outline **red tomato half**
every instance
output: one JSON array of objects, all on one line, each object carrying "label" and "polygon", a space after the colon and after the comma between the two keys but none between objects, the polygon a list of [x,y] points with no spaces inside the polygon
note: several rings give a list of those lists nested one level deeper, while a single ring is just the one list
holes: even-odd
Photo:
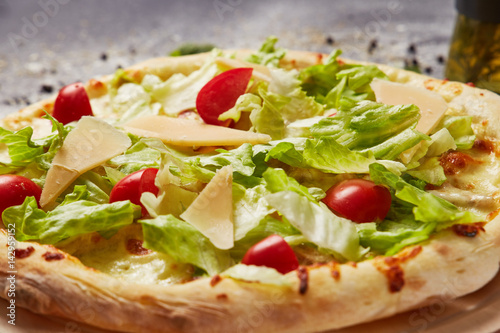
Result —
[{"label": "red tomato half", "polygon": [[234,106],[237,100],[246,90],[252,75],[253,68],[235,68],[222,73],[218,75],[208,82],[200,91],[197,96],[196,105],[198,113],[205,123],[220,126],[227,126],[231,122],[217,120],[219,116]]},{"label": "red tomato half", "polygon": [[285,274],[298,268],[299,264],[296,256],[289,244],[279,235],[271,235],[253,246],[247,251],[242,261],[243,264],[248,265],[264,266],[273,268],[283,274]]},{"label": "red tomato half", "polygon": [[392,199],[390,192],[385,186],[377,185],[372,181],[361,179],[346,180],[330,188],[326,193],[326,197],[322,200],[334,213],[358,223],[380,221],[384,219],[389,211]]},{"label": "red tomato half", "polygon": [[74,83],[61,88],[54,104],[53,117],[60,122],[64,124],[79,120],[83,116],[93,116],[93,114],[88,96],[82,83]]},{"label": "red tomato half", "polygon": [[110,194],[110,203],[121,201],[129,200],[133,203],[142,207],[142,215],[147,215],[147,209],[141,204],[140,199],[143,192],[150,192],[158,196],[159,189],[155,184],[155,179],[159,169],[153,168],[147,168],[135,172],[121,179],[113,188]]},{"label": "red tomato half", "polygon": [[34,196],[38,204],[39,204],[40,197],[42,190],[39,186],[29,179],[23,176],[6,174],[7,175],[0,175],[0,216],[6,208],[12,206],[19,205],[23,203],[26,197]]}]

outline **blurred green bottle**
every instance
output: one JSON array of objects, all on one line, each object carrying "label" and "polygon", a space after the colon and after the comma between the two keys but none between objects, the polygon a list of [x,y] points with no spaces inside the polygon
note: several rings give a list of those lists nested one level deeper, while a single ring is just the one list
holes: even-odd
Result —
[{"label": "blurred green bottle", "polygon": [[456,7],[458,11],[455,28],[452,39],[446,68],[445,77],[451,80],[465,82],[472,82],[478,87],[488,89],[500,94],[500,0],[456,0]]}]

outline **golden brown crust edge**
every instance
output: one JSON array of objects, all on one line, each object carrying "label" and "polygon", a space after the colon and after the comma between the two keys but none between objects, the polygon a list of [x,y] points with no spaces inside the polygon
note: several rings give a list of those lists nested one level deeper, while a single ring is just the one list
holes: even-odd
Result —
[{"label": "golden brown crust edge", "polygon": [[[16,304],[38,313],[54,315],[109,329],[128,331],[209,332],[268,331],[310,332],[343,327],[392,315],[440,299],[454,298],[472,292],[487,283],[497,273],[500,254],[500,216],[485,225],[485,231],[474,238],[459,237],[450,232],[444,232],[422,245],[422,251],[417,246],[406,250],[396,260],[386,260],[379,258],[354,265],[326,265],[308,269],[308,289],[302,294],[298,291],[305,286],[296,272],[290,273],[291,287],[268,286],[256,283],[237,282],[226,277],[216,284],[210,279],[203,279],[180,285],[166,286],[133,284],[116,279],[81,265],[78,260],[67,255],[61,260],[46,261],[42,255],[47,252],[58,252],[55,248],[34,243],[18,243],[19,249],[32,245],[35,250],[31,256],[16,260]],[[490,118],[500,107],[500,97],[458,83],[444,82],[409,72],[380,66],[393,80],[431,88],[444,96],[455,111]],[[171,74],[168,59],[154,59],[133,67],[131,71],[159,73],[165,78]],[[183,58],[176,58],[176,68],[188,72],[200,66],[205,54]],[[296,65],[316,63],[318,54],[290,51],[286,61],[289,65],[294,60]],[[1,251],[0,256],[2,297],[7,298],[7,251]],[[391,271],[402,275],[405,283],[399,292],[390,292],[388,275]],[[51,105],[49,100],[22,110],[21,114],[28,119],[42,106]],[[498,124],[490,121],[484,128],[483,136],[494,136]],[[8,242],[3,231],[0,235],[0,247]]]},{"label": "golden brown crust edge", "polygon": [[[354,265],[325,265],[307,269],[308,280],[306,293],[301,293],[301,280],[296,272],[290,273],[291,287],[268,286],[256,283],[239,282],[224,277],[217,283],[211,279],[203,279],[180,285],[167,286],[134,284],[118,280],[80,264],[78,260],[65,254],[62,260],[45,261],[44,254],[58,252],[55,248],[34,243],[18,245],[22,248],[31,245],[35,250],[30,257],[16,260],[16,304],[38,313],[60,316],[73,321],[79,321],[109,329],[129,331],[212,332],[257,331],[310,332],[343,327],[388,316],[438,300],[442,301],[469,293],[483,286],[495,275],[498,268],[498,246],[489,231],[474,238],[458,237],[451,233],[446,233],[424,245],[422,249],[415,247],[405,250],[399,257],[404,262],[397,264],[379,258]],[[391,292],[389,288],[391,281],[383,271],[402,270],[404,285],[399,292]],[[6,294],[8,288],[6,281],[7,274],[6,257],[2,253],[0,285]],[[0,236],[0,243],[5,243],[5,236],[3,232]]]}]

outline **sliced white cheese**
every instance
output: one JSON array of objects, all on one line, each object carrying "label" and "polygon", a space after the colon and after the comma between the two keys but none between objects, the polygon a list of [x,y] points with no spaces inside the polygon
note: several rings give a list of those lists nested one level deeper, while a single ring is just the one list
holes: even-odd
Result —
[{"label": "sliced white cheese", "polygon": [[215,60],[216,64],[226,68],[232,69],[237,68],[254,68],[252,75],[255,79],[257,79],[261,81],[265,81],[270,82],[271,80],[271,75],[269,69],[265,66],[258,64],[251,63],[240,60],[235,59],[225,58],[220,57]]},{"label": "sliced white cheese", "polygon": [[[371,87],[375,94],[377,102],[379,102],[391,105],[412,104],[416,105],[420,110],[421,117],[416,127],[417,130],[425,134],[430,134],[443,118],[448,106],[443,97],[436,93],[423,88],[416,87],[403,84],[375,78],[371,83]],[[405,163],[409,163],[412,158],[421,144],[419,144],[407,150],[400,155],[400,159]]]},{"label": "sliced white cheese", "polygon": [[98,166],[110,159],[124,152],[131,144],[130,138],[123,132],[118,130],[105,122],[94,117],[82,117],[79,121],[76,126],[67,136],[62,146],[53,159],[52,165],[48,172],[40,200],[40,204],[42,208],[52,202],[81,174]]},{"label": "sliced white cheese", "polygon": [[374,79],[370,85],[375,94],[377,102],[379,102],[391,105],[414,104],[420,108],[421,117],[416,127],[417,130],[428,135],[437,126],[443,117],[448,107],[446,102],[441,95],[426,89],[380,79]]},{"label": "sliced white cheese", "polygon": [[232,166],[225,166],[219,170],[184,213],[179,216],[195,227],[213,243],[218,249],[231,249],[234,245],[234,233],[233,216],[232,193]]},{"label": "sliced white cheese", "polygon": [[40,204],[42,208],[44,208],[51,203],[73,182],[77,179],[80,174],[77,170],[68,169],[64,166],[60,165],[52,165],[47,174],[46,179],[45,185],[44,185],[40,199]]},{"label": "sliced white cheese", "polygon": [[132,134],[144,137],[158,138],[165,143],[180,146],[236,146],[245,143],[257,144],[270,142],[271,137],[265,134],[251,132],[218,126],[206,124],[196,120],[169,117],[165,116],[148,116],[135,119],[125,124],[124,129]]}]

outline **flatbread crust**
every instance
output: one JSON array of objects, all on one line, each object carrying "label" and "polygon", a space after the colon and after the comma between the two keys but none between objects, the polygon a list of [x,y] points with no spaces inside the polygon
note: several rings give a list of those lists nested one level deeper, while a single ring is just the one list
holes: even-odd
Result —
[{"label": "flatbread crust", "polygon": [[[51,246],[28,242],[18,242],[17,248],[24,249],[31,245],[35,250],[30,256],[16,260],[16,304],[38,313],[58,316],[108,329],[135,332],[311,332],[344,327],[381,318],[438,301],[443,301],[473,292],[491,280],[498,271],[500,258],[500,215],[484,225],[485,231],[472,238],[458,236],[446,229],[420,245],[410,247],[393,257],[379,257],[359,263],[316,265],[289,272],[291,286],[267,285],[218,277],[198,279],[189,283],[165,286],[126,282],[84,266],[78,259]],[[500,128],[500,97],[490,92],[458,83],[441,81],[411,72],[380,65],[381,69],[394,81],[434,90],[443,96],[450,106],[449,113],[475,116],[475,132],[482,138],[496,139]],[[182,57],[153,59],[131,67],[128,72],[139,79],[149,72],[165,79],[176,72],[188,73],[200,67],[207,54]],[[28,107],[6,118],[2,125],[15,130],[27,125],[46,110],[51,111],[54,97]],[[319,62],[324,55],[314,53],[289,51],[282,61],[283,66],[299,69]],[[7,251],[0,251],[0,286],[3,298],[7,298],[9,269]],[[90,96],[99,96],[106,93],[105,83],[111,78],[106,76],[98,81],[92,80],[86,85]],[[5,230],[0,230],[0,247],[7,248],[7,235]],[[236,50],[237,57],[244,58],[250,51]],[[47,261],[47,253],[53,254],[59,259]],[[403,279],[404,284],[399,291],[395,291]]]}]

